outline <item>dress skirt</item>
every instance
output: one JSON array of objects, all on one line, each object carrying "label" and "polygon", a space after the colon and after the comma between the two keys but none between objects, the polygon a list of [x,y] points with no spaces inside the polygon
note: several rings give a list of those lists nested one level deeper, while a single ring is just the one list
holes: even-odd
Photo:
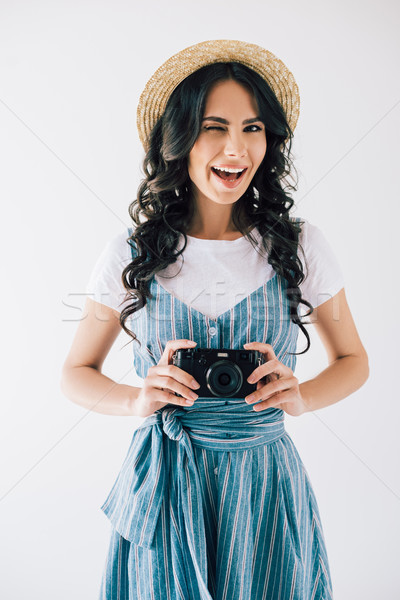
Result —
[{"label": "dress skirt", "polygon": [[[112,526],[110,544],[102,579],[99,600],[329,600],[333,597],[325,542],[316,499],[305,467],[289,434],[285,431],[276,441],[243,450],[218,450],[192,445],[199,484],[204,521],[206,576],[200,582],[188,545],[187,530],[191,536],[197,520],[193,518],[188,528],[184,526],[180,500],[179,469],[169,468],[168,485],[164,485],[158,525],[155,531],[153,549],[146,548],[127,540]],[[172,465],[179,463],[179,442],[167,438]]]}]

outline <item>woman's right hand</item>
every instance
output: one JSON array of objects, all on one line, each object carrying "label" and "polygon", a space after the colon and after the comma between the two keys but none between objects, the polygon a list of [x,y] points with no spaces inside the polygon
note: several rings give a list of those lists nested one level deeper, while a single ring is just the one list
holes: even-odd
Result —
[{"label": "woman's right hand", "polygon": [[[144,384],[137,398],[135,416],[146,417],[152,415],[155,411],[160,409],[169,404],[174,404],[180,406],[191,406],[198,395],[193,398],[189,395],[194,394],[193,389],[198,389],[200,386],[189,373],[172,364],[172,356],[177,349],[184,348],[194,348],[196,343],[189,340],[168,340],[158,365],[148,368],[148,374],[144,380]],[[182,395],[177,397],[174,392]],[[190,404],[186,401],[190,399]]]}]

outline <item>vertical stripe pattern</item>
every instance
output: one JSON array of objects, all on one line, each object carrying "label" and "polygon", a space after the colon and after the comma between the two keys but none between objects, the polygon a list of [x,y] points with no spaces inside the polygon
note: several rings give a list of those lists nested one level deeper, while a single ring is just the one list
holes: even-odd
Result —
[{"label": "vertical stripe pattern", "polygon": [[[109,519],[112,525],[109,549],[101,583],[99,600],[162,600],[332,600],[332,588],[327,555],[317,502],[306,470],[291,438],[284,428],[284,411],[273,408],[257,413],[240,398],[200,398],[189,408],[168,405],[144,420],[136,430],[117,479],[101,509]],[[174,297],[153,278],[151,285],[152,299],[133,316],[132,327],[143,346],[134,348],[134,362],[137,373],[144,378],[149,367],[158,363],[167,340],[185,338],[196,340],[198,347],[223,348],[242,348],[244,343],[254,341],[271,343],[279,360],[294,370],[296,357],[288,354],[296,350],[298,327],[290,320],[285,280],[275,274],[270,280],[216,319],[212,319]]]}]

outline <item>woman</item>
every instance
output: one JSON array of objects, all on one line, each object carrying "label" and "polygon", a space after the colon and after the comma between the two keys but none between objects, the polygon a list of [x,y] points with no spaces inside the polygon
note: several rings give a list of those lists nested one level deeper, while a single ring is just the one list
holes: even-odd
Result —
[{"label": "woman", "polygon": [[[255,44],[226,40],[199,43],[170,58],[150,79],[138,103],[138,132],[146,151],[143,182],[129,211],[135,227],[118,235],[107,245],[92,274],[88,289],[96,299],[87,299],[85,319],[81,321],[63,371],[63,390],[72,400],[103,414],[147,417],[135,432],[121,471],[102,508],[113,526],[100,594],[101,599],[252,599],[332,599],[332,586],[325,543],[317,503],[305,467],[284,425],[284,412],[295,416],[338,402],[360,387],[368,377],[368,361],[346,301],[341,270],[322,233],[308,222],[289,216],[294,201],[288,196],[286,177],[291,174],[290,146],[299,111],[298,89],[292,74],[278,58]],[[198,348],[246,350],[263,357],[247,380],[254,391],[244,397],[195,395],[199,385],[189,372],[174,364],[177,350]],[[311,380],[300,383],[294,374],[298,333],[301,329],[310,347],[310,338],[300,313],[303,303],[327,351],[330,366]],[[115,383],[101,373],[102,365],[121,328],[140,343],[134,347],[134,368],[144,380],[142,389]],[[101,307],[103,317],[98,320],[95,311]],[[134,333],[125,325],[129,317]]]}]

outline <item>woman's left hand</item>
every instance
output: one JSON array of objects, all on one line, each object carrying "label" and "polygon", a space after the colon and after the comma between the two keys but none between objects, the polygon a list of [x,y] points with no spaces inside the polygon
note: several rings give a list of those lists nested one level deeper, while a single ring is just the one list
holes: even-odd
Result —
[{"label": "woman's left hand", "polygon": [[277,359],[274,351],[271,345],[257,342],[252,342],[244,345],[245,350],[257,350],[263,355],[265,362],[253,371],[254,379],[248,383],[257,383],[257,389],[244,399],[248,404],[259,403],[252,409],[257,412],[274,407],[281,409],[291,416],[299,416],[307,411],[307,406],[300,392],[298,379],[294,375],[292,370]]}]

